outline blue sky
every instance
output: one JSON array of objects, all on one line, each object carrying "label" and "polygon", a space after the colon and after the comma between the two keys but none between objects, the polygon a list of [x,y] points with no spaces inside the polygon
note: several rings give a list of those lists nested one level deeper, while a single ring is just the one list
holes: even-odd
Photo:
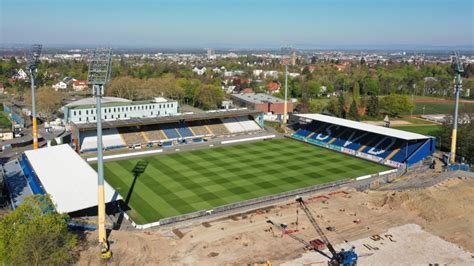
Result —
[{"label": "blue sky", "polygon": [[95,0],[0,0],[0,43],[21,43],[26,44],[37,42],[45,44],[138,46],[157,47],[279,47],[283,45],[291,45],[295,47],[330,47],[418,45],[423,46],[474,46],[474,5],[472,0],[292,0],[154,0]]}]

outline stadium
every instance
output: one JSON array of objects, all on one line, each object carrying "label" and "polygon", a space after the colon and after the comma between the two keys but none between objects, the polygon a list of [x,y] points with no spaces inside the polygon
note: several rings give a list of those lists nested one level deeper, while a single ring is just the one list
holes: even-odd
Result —
[{"label": "stadium", "polygon": [[[234,110],[186,114],[154,118],[132,119],[104,122],[104,135],[106,194],[109,217],[122,213],[135,227],[139,229],[256,208],[299,195],[316,191],[322,188],[364,180],[369,180],[400,172],[419,163],[434,152],[435,139],[428,136],[317,114],[299,114],[290,116],[290,126],[295,131],[289,135],[273,134],[265,129],[261,112],[237,108]],[[12,161],[4,167],[13,206],[17,206],[25,195],[40,193],[49,193],[60,212],[69,213],[72,217],[92,216],[97,207],[95,161],[94,156],[96,149],[95,123],[71,124],[73,143],[25,152],[20,161]]]}]

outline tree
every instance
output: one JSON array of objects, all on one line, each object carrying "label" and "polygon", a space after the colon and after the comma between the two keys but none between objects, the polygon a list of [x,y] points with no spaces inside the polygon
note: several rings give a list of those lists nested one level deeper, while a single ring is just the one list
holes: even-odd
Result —
[{"label": "tree", "polygon": [[106,91],[106,95],[132,100],[136,100],[144,97],[143,91],[141,89],[143,82],[139,79],[128,76],[114,78],[111,83],[108,87]]},{"label": "tree", "polygon": [[367,114],[372,117],[377,117],[379,113],[379,101],[377,96],[373,94],[372,94],[369,99],[368,101],[367,108]]},{"label": "tree", "polygon": [[353,100],[350,107],[349,112],[349,116],[353,119],[358,121],[360,118],[358,111],[358,107],[357,102],[354,98]]},{"label": "tree", "polygon": [[340,109],[340,117],[345,118],[346,118],[347,111],[346,110],[345,100],[344,93],[341,91],[338,97],[338,105]]},{"label": "tree", "polygon": [[380,102],[380,105],[382,109],[389,113],[390,116],[395,117],[402,113],[409,113],[414,110],[415,106],[410,100],[408,96],[405,95],[391,94],[390,95],[383,97]]},{"label": "tree", "polygon": [[219,87],[214,85],[204,85],[197,88],[196,88],[193,100],[194,100],[195,104],[200,107],[204,109],[214,109],[219,108],[224,98],[224,94],[223,90]]},{"label": "tree", "polygon": [[26,198],[23,204],[0,220],[0,261],[3,260],[3,264],[8,265],[61,265],[70,264],[73,258],[72,253],[77,244],[77,238],[68,230],[64,215],[57,213],[53,210],[53,204],[49,196],[45,195],[34,195]]},{"label": "tree", "polygon": [[355,101],[359,101],[360,97],[360,89],[359,82],[356,81],[352,89],[353,97]]},{"label": "tree", "polygon": [[[64,97],[63,93],[55,91],[52,87],[41,87],[36,89],[35,93],[36,105],[36,109],[37,113],[44,117],[49,118],[53,114],[57,112],[61,107],[62,101]],[[29,89],[25,94],[25,102],[31,111],[32,106],[31,101],[31,92]]]},{"label": "tree", "polygon": [[335,116],[340,117],[341,115],[341,111],[338,100],[339,99],[333,98],[327,103],[326,107],[327,111],[334,115]]}]

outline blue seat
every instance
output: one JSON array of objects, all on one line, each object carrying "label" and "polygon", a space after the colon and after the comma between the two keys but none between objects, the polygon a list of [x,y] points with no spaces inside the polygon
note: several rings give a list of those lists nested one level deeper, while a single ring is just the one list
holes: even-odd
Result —
[{"label": "blue seat", "polygon": [[424,141],[419,141],[412,143],[408,143],[408,145],[405,143],[402,144],[402,147],[398,153],[393,156],[390,160],[402,163],[417,149],[422,145],[423,145]]},{"label": "blue seat", "polygon": [[194,136],[193,134],[187,126],[181,126],[177,128],[178,131],[181,136],[181,137],[185,138],[183,137],[190,137]]}]

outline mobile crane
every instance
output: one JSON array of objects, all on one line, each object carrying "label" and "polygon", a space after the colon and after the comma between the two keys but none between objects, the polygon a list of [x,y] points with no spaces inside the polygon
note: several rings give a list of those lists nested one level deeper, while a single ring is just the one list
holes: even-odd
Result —
[{"label": "mobile crane", "polygon": [[303,197],[297,197],[296,200],[300,205],[316,231],[322,239],[323,243],[326,245],[332,256],[325,256],[331,259],[330,260],[329,265],[357,265],[358,256],[355,252],[355,247],[353,247],[349,250],[342,249],[341,251],[337,252],[326,236],[323,231],[319,225],[316,221],[313,215],[302,198]]},{"label": "mobile crane", "polygon": [[[329,259],[328,265],[332,266],[347,265],[357,265],[358,255],[354,252],[355,248],[353,247],[347,251],[343,249],[341,251],[337,252],[326,236],[302,198],[299,197],[295,199],[298,202],[310,221],[316,231],[322,239],[323,244],[327,247],[331,254],[329,255],[322,251],[316,244],[320,240],[307,242],[307,241],[293,234],[286,234],[290,237],[304,245],[305,249],[312,250],[319,253],[325,257]],[[273,225],[285,233],[287,232],[285,224],[279,224],[275,223],[271,220],[267,220],[267,222]]]}]

